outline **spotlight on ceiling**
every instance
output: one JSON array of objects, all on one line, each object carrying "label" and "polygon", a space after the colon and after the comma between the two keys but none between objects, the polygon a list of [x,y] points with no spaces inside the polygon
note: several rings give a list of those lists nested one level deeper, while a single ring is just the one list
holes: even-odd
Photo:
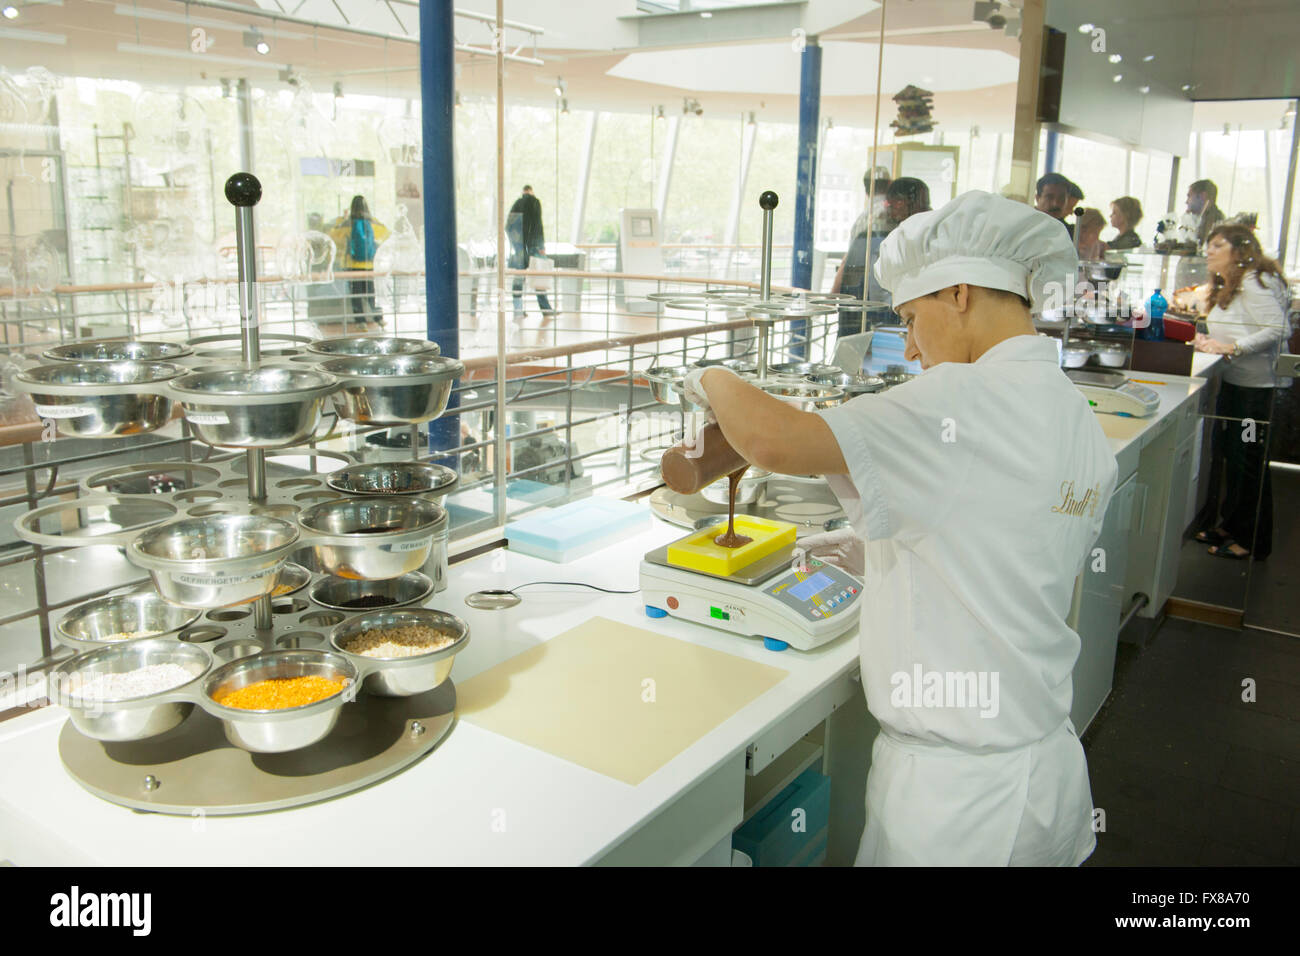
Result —
[{"label": "spotlight on ceiling", "polygon": [[756,126],[756,115],[754,111],[749,111],[748,116],[747,125],[752,126]]},{"label": "spotlight on ceiling", "polygon": [[1095,25],[1091,23],[1084,23],[1079,25],[1078,32],[1082,34],[1090,34],[1095,29]]},{"label": "spotlight on ceiling", "polygon": [[664,106],[659,104],[654,114],[654,119],[665,119]]},{"label": "spotlight on ceiling", "polygon": [[1121,82],[1123,78],[1123,74],[1116,74],[1112,77],[1112,81],[1115,83]]},{"label": "spotlight on ceiling", "polygon": [[270,46],[259,29],[255,25],[242,33],[244,47],[255,49],[258,54],[265,55],[269,54]]},{"label": "spotlight on ceiling", "polygon": [[5,5],[2,11],[4,18],[12,20],[17,18],[19,15],[19,11],[17,7],[13,5]]},{"label": "spotlight on ceiling", "polygon": [[560,112],[563,114],[569,114],[569,109],[567,101],[567,98],[561,98],[561,108]]},{"label": "spotlight on ceiling", "polygon": [[1149,94],[1150,90],[1150,85],[1143,85],[1138,87],[1138,92],[1144,95]]},{"label": "spotlight on ceiling", "polygon": [[1145,62],[1150,62],[1154,60],[1155,56],[1151,54],[1143,56],[1142,61]]},{"label": "spotlight on ceiling", "polygon": [[557,78],[554,88],[554,92],[557,97],[563,97],[567,91],[567,83],[560,77]]},{"label": "spotlight on ceiling", "polygon": [[703,112],[703,108],[698,99],[692,98],[684,98],[683,103],[683,114],[693,114],[697,116],[702,116]]},{"label": "spotlight on ceiling", "polygon": [[1108,59],[1110,63],[1114,64],[1118,64],[1123,61],[1122,55],[1116,53],[1109,55]]},{"label": "spotlight on ceiling", "polygon": [[708,19],[713,17],[713,13],[708,11],[704,11],[700,13],[701,18]]}]

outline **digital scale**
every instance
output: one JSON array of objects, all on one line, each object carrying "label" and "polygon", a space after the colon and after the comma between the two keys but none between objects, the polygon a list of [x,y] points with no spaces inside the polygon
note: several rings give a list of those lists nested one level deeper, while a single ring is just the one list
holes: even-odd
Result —
[{"label": "digital scale", "polygon": [[1158,411],[1160,402],[1159,394],[1154,390],[1127,379],[1123,374],[1076,369],[1066,369],[1065,373],[1087,399],[1095,412],[1138,418],[1150,417]]},{"label": "digital scale", "polygon": [[735,515],[735,531],[755,540],[737,549],[721,548],[712,540],[726,529],[725,522],[710,526],[646,554],[640,565],[640,586],[648,616],[655,619],[670,616],[751,637],[763,637],[765,647],[778,652],[792,645],[802,650],[814,649],[853,629],[858,623],[862,582],[841,569],[812,558],[802,563],[794,561],[795,525],[746,515]]}]

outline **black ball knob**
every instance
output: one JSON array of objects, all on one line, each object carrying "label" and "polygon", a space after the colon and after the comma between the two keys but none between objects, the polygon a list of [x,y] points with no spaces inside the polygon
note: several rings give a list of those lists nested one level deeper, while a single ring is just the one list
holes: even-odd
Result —
[{"label": "black ball knob", "polygon": [[225,196],[231,204],[240,207],[250,207],[255,205],[259,202],[262,195],[262,187],[260,182],[253,174],[246,172],[239,172],[229,177],[225,184]]},{"label": "black ball knob", "polygon": [[779,197],[774,191],[766,190],[760,194],[759,200],[759,204],[762,209],[766,211],[770,211],[776,208],[779,202]]}]

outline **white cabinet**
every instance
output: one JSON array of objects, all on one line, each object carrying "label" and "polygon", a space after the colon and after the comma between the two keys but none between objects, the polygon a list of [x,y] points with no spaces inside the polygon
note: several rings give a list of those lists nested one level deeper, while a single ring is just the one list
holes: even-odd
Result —
[{"label": "white cabinet", "polygon": [[1139,594],[1147,595],[1148,603],[1139,613],[1142,617],[1153,618],[1160,614],[1175,585],[1186,515],[1187,496],[1191,477],[1194,440],[1195,406],[1185,408],[1152,426],[1150,438],[1143,446],[1139,457],[1135,495],[1135,515],[1130,533],[1125,605]]},{"label": "white cabinet", "polygon": [[1073,671],[1073,699],[1070,716],[1077,732],[1082,735],[1109,695],[1113,682],[1119,623],[1125,606],[1128,541],[1132,519],[1136,476],[1131,476],[1116,489],[1109,504],[1100,535],[1085,565],[1079,597],[1071,623],[1080,639],[1080,652]]}]

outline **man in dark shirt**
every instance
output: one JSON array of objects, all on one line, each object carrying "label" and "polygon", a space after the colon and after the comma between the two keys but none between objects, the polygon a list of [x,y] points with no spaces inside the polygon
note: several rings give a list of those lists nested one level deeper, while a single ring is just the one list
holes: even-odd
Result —
[{"label": "man in dark shirt", "polygon": [[[507,217],[506,232],[511,248],[508,264],[511,269],[527,269],[531,258],[543,254],[545,245],[541,204],[534,194],[531,186],[525,185],[520,196],[513,204]],[[519,276],[512,281],[512,294],[515,316],[522,319],[524,278]],[[538,291],[537,298],[539,307],[546,318],[556,315],[545,293]]]},{"label": "man in dark shirt", "polygon": [[1071,191],[1082,193],[1068,178],[1058,173],[1050,172],[1039,178],[1036,184],[1035,209],[1059,220],[1073,239],[1073,226],[1065,221],[1065,216],[1072,212],[1074,205],[1072,201]]}]

